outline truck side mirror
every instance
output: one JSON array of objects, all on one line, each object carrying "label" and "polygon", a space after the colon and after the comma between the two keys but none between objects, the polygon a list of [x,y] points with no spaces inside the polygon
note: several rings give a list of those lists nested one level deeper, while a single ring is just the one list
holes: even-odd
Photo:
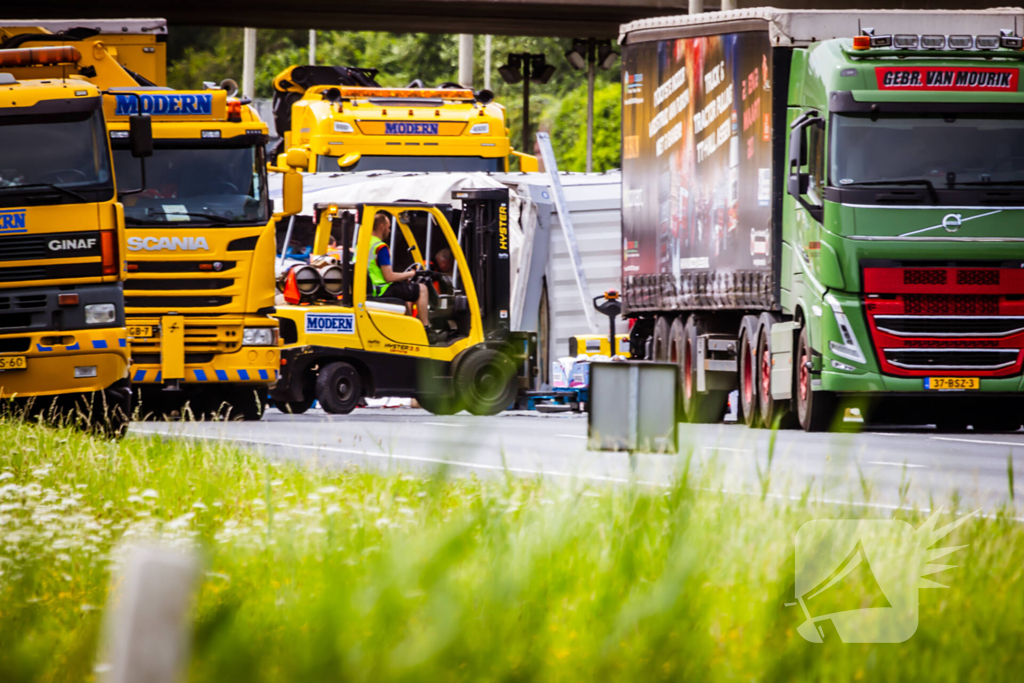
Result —
[{"label": "truck side mirror", "polygon": [[293,171],[284,173],[283,178],[282,197],[283,215],[294,215],[302,212],[303,202],[303,177],[301,173]]},{"label": "truck side mirror", "polygon": [[308,154],[305,150],[298,148],[292,148],[287,150],[286,159],[286,165],[294,169],[301,170],[307,170],[309,163],[309,158]]},{"label": "truck side mirror", "polygon": [[361,158],[361,153],[357,152],[353,152],[343,156],[338,159],[338,166],[343,169],[355,165]]},{"label": "truck side mirror", "polygon": [[799,170],[808,163],[808,150],[806,130],[811,126],[823,127],[823,122],[816,112],[808,112],[793,122],[790,137],[788,168],[787,192],[818,222],[822,222],[824,215],[824,206],[813,203],[806,198],[810,183],[810,174]]},{"label": "truck side mirror", "polygon": [[151,117],[147,114],[136,114],[129,117],[129,134],[131,146],[131,153],[134,158],[146,158],[152,156],[154,148]]}]

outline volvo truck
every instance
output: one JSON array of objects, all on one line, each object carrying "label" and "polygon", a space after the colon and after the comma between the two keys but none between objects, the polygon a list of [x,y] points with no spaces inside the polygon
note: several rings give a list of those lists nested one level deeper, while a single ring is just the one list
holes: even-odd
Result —
[{"label": "volvo truck", "polygon": [[[13,73],[76,64],[82,55],[72,46],[44,48],[0,49],[0,269],[0,395],[5,407],[70,420],[116,436],[124,433],[130,412],[129,355],[122,287],[126,249],[123,209],[117,190],[141,189],[116,185],[100,90],[86,81],[60,78],[24,78]],[[133,117],[129,126],[130,155],[145,156],[152,147],[147,117]],[[125,163],[141,164],[138,157]]]},{"label": "volvo truck", "polygon": [[623,81],[632,85],[622,115],[623,166],[622,273],[623,313],[632,320],[632,354],[678,364],[684,417],[696,423],[722,419],[727,395],[737,390],[740,416],[749,426],[798,424],[811,431],[835,428],[854,420],[934,424],[944,429],[1017,430],[1024,420],[1024,142],[1021,10],[945,11],[812,11],[759,8],[638,21],[622,27]]}]

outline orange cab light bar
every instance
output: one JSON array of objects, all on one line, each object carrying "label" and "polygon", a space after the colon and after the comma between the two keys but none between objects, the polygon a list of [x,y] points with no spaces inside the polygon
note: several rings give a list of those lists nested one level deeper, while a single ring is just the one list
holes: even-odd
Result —
[{"label": "orange cab light bar", "polygon": [[475,97],[471,89],[439,89],[417,88],[367,88],[347,86],[338,88],[343,99],[397,98],[415,98],[461,100],[474,100]]},{"label": "orange cab light bar", "polygon": [[0,50],[0,68],[5,67],[49,66],[70,63],[76,63],[82,59],[81,54],[77,48],[70,46],[6,49]]}]

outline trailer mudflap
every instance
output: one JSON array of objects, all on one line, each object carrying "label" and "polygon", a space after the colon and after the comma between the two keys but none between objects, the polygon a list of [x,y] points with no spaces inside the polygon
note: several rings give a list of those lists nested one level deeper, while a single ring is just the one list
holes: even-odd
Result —
[{"label": "trailer mudflap", "polygon": [[792,398],[793,374],[793,341],[795,332],[800,329],[800,324],[796,322],[774,323],[771,327],[771,394],[773,399],[781,400]]},{"label": "trailer mudflap", "polygon": [[161,353],[161,374],[164,381],[174,379],[184,379],[185,375],[184,350],[184,323],[183,316],[177,315],[169,315],[160,317]]},{"label": "trailer mudflap", "polygon": [[705,334],[697,337],[696,354],[696,389],[699,394],[714,390],[728,390],[734,386],[738,369],[737,351],[738,343],[735,338],[716,334]]}]

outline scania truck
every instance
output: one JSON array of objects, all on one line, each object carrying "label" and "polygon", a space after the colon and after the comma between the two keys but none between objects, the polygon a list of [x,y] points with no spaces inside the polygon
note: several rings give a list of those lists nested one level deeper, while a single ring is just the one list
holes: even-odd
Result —
[{"label": "scania truck", "polygon": [[813,11],[759,8],[639,21],[622,26],[623,78],[631,89],[623,107],[622,269],[623,311],[632,320],[631,349],[634,355],[678,364],[684,417],[696,423],[720,420],[729,392],[738,391],[740,417],[750,426],[799,424],[807,431],[827,430],[853,419],[937,425],[941,429],[1017,430],[1024,421],[1024,99],[1021,76],[1024,14],[1019,8],[976,11]]},{"label": "scania truck", "polygon": [[[28,33],[8,38],[26,46],[77,45],[81,51],[82,61],[64,69],[76,79],[86,79],[105,89],[104,107],[115,167],[120,185],[134,187],[145,182],[147,190],[123,198],[127,236],[125,298],[133,366],[130,376],[142,416],[182,414],[187,403],[193,414],[253,420],[262,417],[268,388],[278,378],[280,363],[277,320],[270,315],[274,310],[275,282],[273,268],[275,245],[273,208],[267,196],[266,125],[251,106],[220,87],[184,92],[157,85],[120,63],[120,53],[106,45],[107,37],[92,30],[63,28],[62,34]],[[129,120],[140,113],[151,118],[155,150],[143,168],[130,157]],[[301,202],[301,187],[286,183],[291,196]]]},{"label": "scania truck", "polygon": [[[58,78],[31,79],[13,75],[15,71],[42,72],[51,66],[76,64],[81,56],[73,46],[44,48],[0,49],[0,262],[0,397],[9,409],[10,399],[32,413],[68,418],[118,437],[125,431],[130,413],[129,356],[122,289],[125,251],[124,213],[116,190],[131,190],[125,185],[116,188],[100,90],[86,81]],[[144,156],[151,144],[144,117],[136,117],[131,125],[135,154]]]},{"label": "scania truck", "polygon": [[[377,69],[299,65],[290,67],[275,77],[273,106],[276,129],[282,138],[280,151],[298,147],[308,154],[308,172],[406,171],[427,172],[471,172],[538,171],[538,164],[535,156],[515,151],[511,146],[503,106],[495,102],[489,90],[475,92],[451,82],[427,89],[417,82],[406,88],[382,88],[376,81]],[[518,169],[512,169],[512,160],[517,160]]]}]

